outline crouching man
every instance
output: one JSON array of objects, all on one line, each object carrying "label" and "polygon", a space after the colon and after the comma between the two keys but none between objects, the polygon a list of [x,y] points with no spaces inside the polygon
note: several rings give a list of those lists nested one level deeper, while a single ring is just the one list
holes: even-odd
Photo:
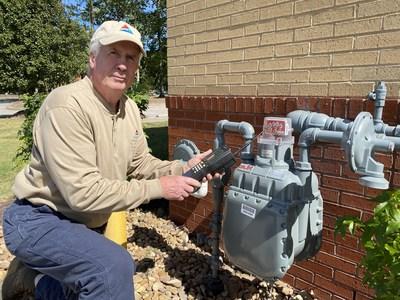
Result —
[{"label": "crouching man", "polygon": [[133,274],[135,269],[133,260],[127,251],[101,234],[111,213],[132,209],[153,199],[162,198],[173,201],[183,200],[201,184],[197,181],[180,175],[208,155],[208,151],[193,158],[186,164],[176,161],[161,161],[150,154],[141,123],[140,113],[135,103],[123,95],[135,79],[141,58],[145,53],[139,32],[126,22],[106,21],[95,31],[90,43],[88,76],[79,81],[53,90],[43,103],[34,122],[33,133],[33,147],[29,164],[16,177],[13,189],[17,199],[4,211],[3,229],[6,246],[16,258],[11,265],[3,286],[3,300],[23,299],[23,295],[34,290],[36,299],[128,300],[134,298]]}]

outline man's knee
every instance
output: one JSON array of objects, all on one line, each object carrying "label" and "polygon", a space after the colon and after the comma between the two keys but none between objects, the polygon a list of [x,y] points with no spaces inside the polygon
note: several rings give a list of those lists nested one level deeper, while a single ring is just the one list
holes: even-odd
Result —
[{"label": "man's knee", "polygon": [[123,248],[118,246],[118,249],[109,254],[107,258],[108,264],[108,270],[112,275],[109,276],[115,276],[114,278],[126,278],[134,276],[135,268],[134,262],[130,254]]}]

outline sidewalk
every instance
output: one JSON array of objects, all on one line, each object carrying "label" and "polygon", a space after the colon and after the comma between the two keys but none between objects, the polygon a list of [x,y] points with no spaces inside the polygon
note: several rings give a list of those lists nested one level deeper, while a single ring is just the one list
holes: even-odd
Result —
[{"label": "sidewalk", "polygon": [[[149,101],[149,105],[147,110],[144,113],[145,118],[142,120],[145,122],[159,122],[168,120],[168,111],[165,104],[165,98],[159,98],[151,97]],[[23,113],[24,107],[22,101],[20,101],[16,95],[0,95],[0,118],[12,117],[17,115]]]},{"label": "sidewalk", "polygon": [[6,95],[2,94],[1,96],[0,94],[0,118],[3,118],[12,117],[22,113],[24,109],[23,103],[19,100],[18,95]]},{"label": "sidewalk", "polygon": [[168,111],[166,107],[165,100],[165,98],[159,98],[151,97],[149,101],[149,105],[147,110],[144,113],[145,119],[144,117],[143,122],[154,122],[167,121],[168,119]]}]

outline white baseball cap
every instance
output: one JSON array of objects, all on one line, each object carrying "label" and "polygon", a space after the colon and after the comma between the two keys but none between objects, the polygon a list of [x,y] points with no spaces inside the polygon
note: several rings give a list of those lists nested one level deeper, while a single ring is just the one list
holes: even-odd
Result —
[{"label": "white baseball cap", "polygon": [[123,41],[129,41],[135,43],[140,49],[144,56],[146,54],[141,39],[141,35],[138,30],[129,24],[125,22],[121,21],[106,21],[100,25],[94,33],[91,39],[90,44],[91,44],[97,41],[102,45],[108,45],[116,42]]}]

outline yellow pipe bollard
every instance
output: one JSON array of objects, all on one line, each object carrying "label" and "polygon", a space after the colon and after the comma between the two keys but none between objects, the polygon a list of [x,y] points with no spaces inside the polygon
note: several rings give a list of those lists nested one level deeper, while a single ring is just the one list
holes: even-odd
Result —
[{"label": "yellow pipe bollard", "polygon": [[125,248],[127,248],[127,232],[126,228],[127,224],[127,216],[125,211],[120,211],[122,212],[113,212],[109,218],[108,221],[105,231],[104,235],[109,239],[120,245]]}]

